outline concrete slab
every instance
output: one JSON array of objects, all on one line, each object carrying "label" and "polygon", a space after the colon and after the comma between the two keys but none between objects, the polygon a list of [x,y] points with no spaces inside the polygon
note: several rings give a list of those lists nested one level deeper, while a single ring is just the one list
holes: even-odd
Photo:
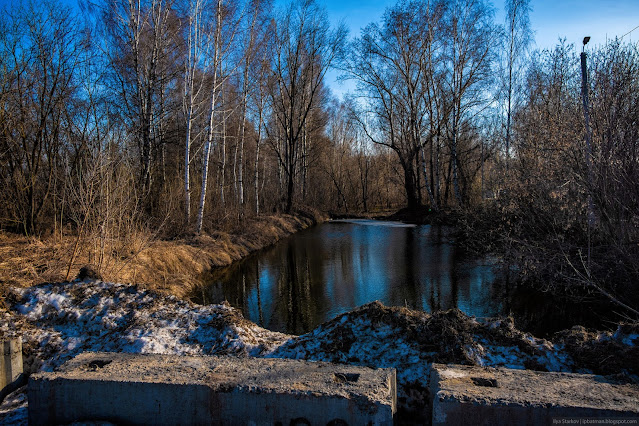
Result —
[{"label": "concrete slab", "polygon": [[430,390],[432,401],[432,425],[461,425],[472,424],[483,425],[542,424],[565,423],[564,419],[585,418],[639,418],[639,386],[608,383],[602,376],[565,373],[553,373],[524,370],[499,369],[468,366],[432,364]]},{"label": "concrete slab", "polygon": [[63,365],[58,372],[32,374],[28,385],[29,423],[33,425],[48,424],[64,424],[79,421],[108,421],[118,424],[230,424],[275,425],[303,424],[364,425],[391,424],[396,410],[396,382],[394,369],[378,369],[292,360],[220,357],[204,357],[102,353],[83,353]]},{"label": "concrete slab", "polygon": [[23,372],[22,341],[20,337],[16,338],[1,340],[0,345],[2,348],[2,357],[0,357],[0,393],[6,387],[16,381]]}]

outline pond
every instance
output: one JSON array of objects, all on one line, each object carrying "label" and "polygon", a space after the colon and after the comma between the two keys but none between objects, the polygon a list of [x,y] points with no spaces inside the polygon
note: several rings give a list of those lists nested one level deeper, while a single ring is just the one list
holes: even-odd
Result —
[{"label": "pond", "polygon": [[200,303],[217,303],[226,300],[233,306],[242,310],[245,317],[267,329],[294,334],[302,334],[311,330],[321,323],[363,304],[377,300],[388,306],[404,306],[429,312],[439,309],[458,308],[468,314],[483,318],[509,312],[502,286],[497,278],[494,258],[477,259],[465,255],[452,244],[450,230],[446,227],[366,220],[336,220],[302,231],[223,270],[214,272],[200,294],[193,298]]}]

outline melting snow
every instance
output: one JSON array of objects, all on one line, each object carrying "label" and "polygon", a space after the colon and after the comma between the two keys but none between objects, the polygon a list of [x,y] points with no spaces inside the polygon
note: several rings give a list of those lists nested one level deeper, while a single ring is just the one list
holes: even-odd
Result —
[{"label": "melting snow", "polygon": [[[291,336],[264,329],[244,319],[240,312],[226,304],[202,306],[170,296],[163,296],[134,286],[93,281],[77,281],[72,283],[50,284],[13,290],[11,311],[0,315],[0,336],[22,335],[26,362],[32,372],[40,370],[50,371],[83,351],[208,355],[219,354],[300,359],[345,363],[375,367],[397,368],[399,406],[410,409],[426,404],[431,362],[470,364],[520,369],[527,368],[550,371],[573,371],[574,363],[561,344],[555,344],[516,330],[510,319],[481,322],[458,311],[439,312],[431,315],[402,308],[387,308],[377,301],[342,315],[301,336]],[[0,424],[26,424],[26,398],[23,388],[8,397],[0,408]],[[639,343],[639,335],[635,329],[602,336],[634,347]]]},{"label": "melting snow", "polygon": [[386,221],[363,219],[335,219],[330,222],[337,223],[348,223],[365,226],[389,227],[400,228],[410,228],[418,226],[416,224],[411,224],[395,221]]},{"label": "melting snow", "polygon": [[275,348],[291,336],[269,331],[243,319],[237,311],[227,304],[201,306],[169,296],[161,296],[133,286],[95,282],[76,282],[60,284],[49,284],[15,291],[18,301],[13,309],[22,315],[4,314],[4,318],[0,318],[0,333],[7,335],[16,334],[27,326],[30,332],[22,334],[24,344],[43,362],[41,369],[49,371],[83,351],[106,351],[140,353],[185,354],[240,354],[258,356]]},{"label": "melting snow", "polygon": [[27,410],[27,398],[24,386],[23,388],[7,396],[0,406],[0,424],[7,425],[27,425],[28,421]]}]

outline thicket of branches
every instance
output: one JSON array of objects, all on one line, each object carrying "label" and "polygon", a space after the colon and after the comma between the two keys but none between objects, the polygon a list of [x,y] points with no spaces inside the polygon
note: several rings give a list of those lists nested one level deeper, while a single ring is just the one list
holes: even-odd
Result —
[{"label": "thicket of branches", "polygon": [[[2,17],[2,177],[3,201],[0,219],[2,228],[30,234],[67,229],[118,229],[122,235],[143,224],[153,230],[163,225],[174,234],[214,229],[222,221],[238,221],[247,215],[293,210],[297,204],[348,212],[429,204],[435,209],[449,205],[470,206],[482,197],[477,177],[498,153],[485,108],[494,108],[492,72],[498,50],[492,42],[502,36],[488,4],[482,1],[432,2],[402,2],[388,10],[381,25],[372,24],[350,45],[343,27],[331,29],[326,13],[315,1],[294,1],[279,11],[267,0],[146,0],[142,1],[108,0],[82,3],[79,12],[51,2],[13,3]],[[341,67],[346,77],[358,81],[360,97],[343,103],[333,99],[323,80],[330,67]]]},{"label": "thicket of branches", "polygon": [[325,132],[330,96],[323,82],[327,70],[342,55],[347,35],[343,28],[331,29],[325,12],[313,1],[297,1],[278,11],[270,1],[187,0],[108,0],[82,3],[77,11],[53,2],[16,2],[7,7],[2,17],[0,91],[2,101],[0,227],[30,235],[70,229],[117,229],[125,237],[129,226],[163,227],[169,235],[215,229],[222,222],[265,212],[292,211],[297,203],[329,207],[330,200],[322,190],[330,184],[323,162],[332,145]]},{"label": "thicket of branches", "polygon": [[[639,54],[637,44],[616,41],[588,48],[590,119],[592,131],[591,168],[586,160],[584,109],[579,57],[575,47],[560,41],[554,49],[530,52],[529,0],[507,0],[505,23],[496,22],[491,4],[484,0],[402,0],[388,9],[379,23],[371,23],[349,43],[344,27],[332,28],[318,1],[296,0],[278,10],[270,0],[105,0],[81,3],[76,11],[52,1],[13,3],[0,16],[0,228],[30,235],[48,233],[90,233],[105,246],[144,228],[171,236],[202,232],[269,212],[290,212],[305,204],[327,211],[356,212],[403,207],[466,211],[469,231],[521,253],[524,270],[596,288],[612,297],[618,286],[625,295],[639,278],[638,233]],[[343,103],[331,97],[324,78],[331,67],[341,68],[344,78],[356,81],[357,91]]]},{"label": "thicket of branches", "polygon": [[[639,280],[639,171],[638,166],[639,124],[639,45],[613,41],[589,54],[588,59],[590,75],[589,98],[592,133],[592,168],[588,168],[580,61],[573,47],[561,43],[552,50],[541,52],[534,56],[526,76],[527,94],[514,116],[512,173],[507,185],[508,193],[493,207],[499,210],[499,234],[513,247],[525,274],[529,274],[531,280],[550,288],[561,282],[568,289],[587,288],[631,309],[623,309],[638,314],[636,291]],[[593,201],[589,210],[589,198]]]}]

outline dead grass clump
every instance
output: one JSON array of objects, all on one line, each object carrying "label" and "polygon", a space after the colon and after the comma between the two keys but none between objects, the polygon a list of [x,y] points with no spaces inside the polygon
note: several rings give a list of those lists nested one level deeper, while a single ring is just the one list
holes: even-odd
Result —
[{"label": "dead grass clump", "polygon": [[64,256],[69,250],[68,241],[49,237],[45,239],[21,236],[0,232],[0,284],[6,286],[27,287],[42,282],[60,280],[64,278]]},{"label": "dead grass clump", "polygon": [[130,282],[139,283],[149,288],[166,293],[182,296],[192,290],[197,284],[199,276],[210,267],[215,260],[210,256],[208,251],[178,242],[160,241],[139,253],[134,260],[128,264],[112,279],[105,277],[107,281]]},{"label": "dead grass clump", "polygon": [[28,287],[45,282],[60,282],[78,275],[81,267],[91,264],[104,281],[138,283],[148,288],[182,297],[190,293],[199,285],[203,273],[213,268],[227,266],[260,249],[271,245],[290,234],[323,220],[319,214],[306,212],[299,218],[291,215],[269,216],[245,219],[241,225],[227,226],[231,233],[218,230],[206,235],[188,237],[182,240],[162,241],[148,231],[138,230],[116,239],[90,238],[86,236],[80,238],[76,235],[54,235],[41,239],[0,232],[0,301],[2,297],[2,289],[10,286]]},{"label": "dead grass clump", "polygon": [[[221,331],[228,327],[243,328],[249,329],[257,326],[256,324],[244,318],[244,317],[241,311],[237,309],[232,309],[230,305],[227,301],[224,301],[220,304],[230,309],[226,310],[220,310],[217,316],[211,318],[207,325]],[[258,341],[252,341],[248,343],[254,344]]]},{"label": "dead grass clump", "polygon": [[[553,346],[544,339],[532,339],[530,335],[516,328],[514,322],[514,318],[510,317],[495,319],[477,328],[476,333],[480,336],[494,344],[506,347],[515,347],[525,354],[539,356],[543,355],[543,350],[539,345],[541,344],[545,349],[549,349]],[[541,366],[536,366],[531,364],[531,369],[542,370]]]},{"label": "dead grass clump", "polygon": [[632,335],[639,336],[639,324],[621,324],[615,333],[590,331],[581,326],[576,326],[571,329],[562,331],[555,334],[554,341],[564,346],[566,352],[573,358],[575,365],[591,371],[596,374],[607,375],[629,374],[634,375],[636,379],[639,374],[639,337],[635,337],[633,342],[624,342],[624,338],[630,340]]},{"label": "dead grass clump", "polygon": [[379,301],[375,301],[356,308],[348,314],[354,317],[365,317],[370,320],[375,324],[380,323],[389,323],[395,326],[407,329],[413,329],[430,316],[426,313],[412,310],[402,307],[388,307]]},{"label": "dead grass clump", "polygon": [[291,234],[301,229],[300,223],[294,217],[287,215],[275,217],[277,225],[280,229],[284,231],[284,234]]}]

